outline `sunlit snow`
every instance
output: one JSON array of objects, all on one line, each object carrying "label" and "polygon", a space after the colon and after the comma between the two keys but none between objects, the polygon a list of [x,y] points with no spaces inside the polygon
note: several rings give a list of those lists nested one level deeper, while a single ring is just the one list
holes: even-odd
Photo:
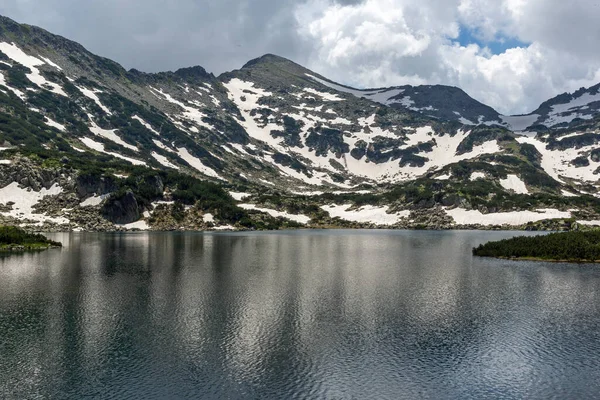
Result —
[{"label": "sunlit snow", "polygon": [[553,209],[545,209],[534,211],[519,211],[500,213],[495,213],[483,214],[478,210],[468,210],[460,208],[456,208],[451,210],[446,210],[446,213],[454,219],[457,224],[462,225],[480,224],[485,226],[498,225],[509,225],[516,226],[525,224],[529,222],[535,222],[547,219],[571,218],[571,212],[564,212]]},{"label": "sunlit snow", "polygon": [[276,218],[281,217],[303,224],[306,224],[310,221],[310,217],[304,215],[292,214],[283,211],[279,211],[271,209],[259,207],[255,205],[251,204],[240,204],[239,207],[248,210],[254,210],[266,213]]},{"label": "sunlit snow", "polygon": [[178,148],[178,155],[195,169],[204,174],[205,175],[223,180],[214,170],[209,167],[204,165],[200,159],[194,156],[185,148]]},{"label": "sunlit snow", "polygon": [[398,222],[403,218],[407,218],[411,213],[408,211],[402,211],[397,213],[391,214],[388,213],[389,207],[387,206],[379,207],[370,205],[361,207],[357,209],[352,209],[352,204],[346,204],[344,205],[330,205],[322,206],[321,208],[329,213],[332,218],[338,217],[345,220],[362,223],[371,223],[377,225],[392,225]]},{"label": "sunlit snow", "polygon": [[140,165],[147,166],[146,162],[128,157],[122,155],[117,153],[106,151],[103,144],[99,142],[97,142],[90,138],[84,137],[86,138],[80,138],[81,142],[82,142],[88,147],[99,152],[110,155],[122,159],[131,163],[135,165]]},{"label": "sunlit snow", "polygon": [[17,218],[22,220],[27,219],[39,222],[51,222],[61,224],[69,223],[68,219],[61,217],[50,217],[44,214],[40,214],[34,213],[33,205],[35,205],[46,196],[52,196],[61,194],[64,190],[55,183],[50,189],[42,188],[39,192],[29,189],[21,188],[18,183],[14,182],[0,189],[0,203],[5,204],[9,202],[13,202],[12,211],[0,212],[1,215]]},{"label": "sunlit snow", "polygon": [[518,194],[530,194],[524,182],[516,175],[508,175],[506,179],[500,179],[500,183],[502,187],[508,190],[511,190]]}]

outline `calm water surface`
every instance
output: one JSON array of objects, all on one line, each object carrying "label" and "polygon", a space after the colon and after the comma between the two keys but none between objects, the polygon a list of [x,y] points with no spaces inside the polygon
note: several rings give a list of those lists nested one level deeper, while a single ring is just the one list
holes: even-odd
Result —
[{"label": "calm water surface", "polygon": [[301,231],[285,233],[195,234],[161,233],[121,234],[66,234],[53,236],[65,244],[63,249],[34,254],[0,255],[0,399],[198,399],[583,399],[600,397],[600,266],[515,262],[473,258],[469,250],[479,243],[516,235],[504,232]]}]

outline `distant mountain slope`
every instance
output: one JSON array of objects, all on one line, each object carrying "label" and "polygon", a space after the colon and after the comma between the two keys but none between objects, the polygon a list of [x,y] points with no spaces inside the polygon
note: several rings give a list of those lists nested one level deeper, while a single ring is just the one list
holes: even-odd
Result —
[{"label": "distant mountain slope", "polygon": [[460,89],[455,87],[440,85],[403,86],[387,88],[359,90],[344,86],[313,75],[307,74],[311,78],[324,85],[341,92],[349,93],[355,96],[367,99],[396,108],[416,111],[428,116],[447,121],[456,121],[466,125],[489,124],[500,123],[500,114],[492,108],[473,99]]},{"label": "distant mountain slope", "polygon": [[548,101],[537,111],[547,120],[570,119],[568,125],[539,126],[534,133],[521,134],[509,130],[523,131],[540,118],[530,116],[504,117],[456,88],[444,86],[409,86],[361,91],[342,86],[286,59],[271,54],[252,60],[240,69],[216,77],[199,66],[156,74],[124,69],[113,61],[92,54],[78,44],[40,29],[0,17],[0,222],[22,222],[39,229],[123,229],[139,227],[157,229],[251,228],[262,229],[300,225],[319,226],[356,226],[432,227],[514,225],[554,218],[600,219],[600,208],[595,197],[600,181],[599,115],[595,114],[597,87]]},{"label": "distant mountain slope", "polygon": [[[270,54],[247,63],[242,69],[224,74],[219,78],[230,93],[229,99],[236,104],[243,117],[239,122],[253,138],[266,143],[275,154],[264,157],[274,161],[283,173],[298,177],[308,183],[317,184],[328,176],[340,185],[347,184],[349,177],[351,182],[390,182],[410,180],[454,162],[500,151],[495,139],[502,134],[502,130],[491,129],[471,146],[461,148],[473,128],[451,121],[445,121],[407,109],[387,107],[322,84],[314,73],[288,60]],[[294,160],[293,172],[290,157]]]},{"label": "distant mountain slope", "polygon": [[590,120],[597,116],[600,111],[600,84],[587,88],[582,88],[573,93],[564,93],[542,103],[538,109],[529,114],[521,116],[509,117],[504,120],[514,130],[525,130],[529,129],[533,130],[541,128],[566,128],[581,121]]}]

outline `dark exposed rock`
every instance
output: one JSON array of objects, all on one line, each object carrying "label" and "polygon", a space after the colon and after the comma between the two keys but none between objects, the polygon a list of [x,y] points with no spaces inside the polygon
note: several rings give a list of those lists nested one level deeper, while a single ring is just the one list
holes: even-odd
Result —
[{"label": "dark exposed rock", "polygon": [[590,165],[590,161],[588,157],[584,156],[583,156],[575,158],[571,162],[571,164],[576,167],[586,167]]},{"label": "dark exposed rock", "polygon": [[273,160],[277,163],[303,173],[310,177],[312,176],[304,164],[297,160],[285,154],[279,153],[275,153],[273,156]]},{"label": "dark exposed rock", "polygon": [[341,163],[333,159],[330,159],[329,162],[332,167],[339,171],[345,171],[346,169]]},{"label": "dark exposed rock", "polygon": [[494,140],[505,141],[515,141],[510,131],[505,128],[498,126],[476,126],[471,132],[458,146],[456,152],[459,155],[471,152],[474,146],[480,145],[488,141]]},{"label": "dark exposed rock", "polygon": [[361,160],[367,153],[367,148],[368,146],[366,142],[362,140],[360,140],[355,144],[355,148],[351,151],[350,155],[354,158],[358,160]]},{"label": "dark exposed rock", "polygon": [[106,176],[93,174],[79,175],[76,180],[76,191],[80,199],[84,199],[94,195],[104,195],[117,191],[117,186],[115,180],[112,176]]},{"label": "dark exposed rock", "polygon": [[129,190],[123,194],[109,199],[102,208],[102,215],[108,220],[116,224],[127,224],[135,222],[139,220],[141,216],[141,212],[135,196],[133,192]]},{"label": "dark exposed rock", "polygon": [[25,157],[16,157],[11,164],[5,165],[0,165],[0,188],[16,182],[25,187],[29,187],[35,191],[39,191],[43,188],[48,189],[55,184],[59,184],[62,186],[70,186],[67,177],[68,171],[57,168],[41,168],[29,159]]},{"label": "dark exposed rock", "polygon": [[307,146],[314,149],[317,156],[326,156],[329,151],[338,154],[348,153],[350,150],[348,144],[344,142],[342,133],[340,130],[322,127],[315,128],[310,128],[306,141]]}]

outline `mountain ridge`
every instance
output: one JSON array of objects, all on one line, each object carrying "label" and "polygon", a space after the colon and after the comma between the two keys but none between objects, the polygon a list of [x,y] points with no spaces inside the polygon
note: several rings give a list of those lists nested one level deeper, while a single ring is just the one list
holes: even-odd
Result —
[{"label": "mountain ridge", "polygon": [[[270,229],[299,226],[317,227],[482,228],[490,227],[552,229],[580,226],[579,222],[600,221],[599,175],[600,171],[600,117],[591,107],[585,118],[576,117],[558,126],[534,125],[532,116],[504,117],[457,88],[440,85],[409,86],[362,91],[340,85],[292,61],[269,53],[246,63],[241,68],[215,76],[199,66],[158,73],[144,73],[90,53],[83,46],[34,27],[26,27],[0,18],[0,177],[0,222],[23,224],[30,229],[101,230],[130,229]],[[557,114],[582,113],[583,101],[595,94],[585,90],[567,101],[579,101],[575,112],[556,100],[549,106]]]},{"label": "mountain ridge", "polygon": [[[218,75],[207,72],[202,66],[198,65],[187,67],[182,67],[174,71],[163,71],[150,73],[133,68],[127,70],[119,63],[104,57],[93,54],[86,48],[80,44],[63,36],[56,35],[42,28],[32,25],[19,23],[8,17],[0,15],[0,29],[14,33],[25,34],[30,34],[32,30],[46,38],[59,39],[59,43],[64,44],[67,49],[74,49],[79,51],[83,51],[94,57],[108,62],[112,64],[122,72],[127,73],[149,75],[163,75],[172,73],[176,75],[181,72],[198,69],[208,76],[216,77],[225,76],[233,71],[226,71]],[[348,89],[363,92],[374,92],[391,91],[397,89],[413,88],[415,90],[420,90],[431,87],[437,87],[452,90],[457,90],[463,93],[474,102],[482,105],[493,110],[498,116],[502,115],[492,108],[474,99],[460,87],[452,85],[434,84],[436,85],[398,85],[385,87],[367,88],[358,89],[351,86],[338,83],[313,72],[318,77],[338,86]],[[537,109],[527,114],[511,115],[505,117],[514,117],[529,116],[538,113],[559,101],[565,102],[586,92],[594,91],[597,93],[600,88],[600,83],[587,88],[583,87],[573,92],[566,92],[558,94],[554,97],[541,103]],[[240,69],[245,69],[260,61],[271,59],[275,59],[282,63],[287,63],[295,65],[304,69],[306,68],[295,62],[284,57],[271,53],[266,53],[247,62]]]}]

